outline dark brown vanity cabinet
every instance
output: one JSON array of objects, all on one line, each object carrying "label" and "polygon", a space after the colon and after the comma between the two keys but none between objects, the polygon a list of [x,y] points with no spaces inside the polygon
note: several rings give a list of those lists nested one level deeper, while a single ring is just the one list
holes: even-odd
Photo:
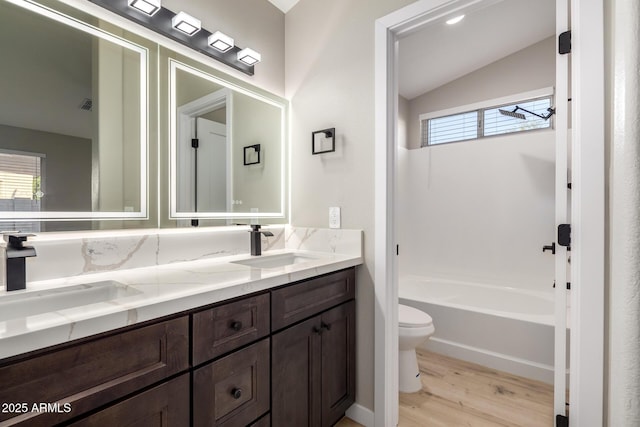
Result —
[{"label": "dark brown vanity cabinet", "polygon": [[195,366],[230,352],[270,334],[270,305],[269,292],[222,304],[210,309],[194,313],[192,322],[193,348],[193,365]]},{"label": "dark brown vanity cabinet", "polygon": [[270,341],[268,337],[258,342],[195,370],[193,374],[193,423],[194,427],[215,426],[247,426],[269,411],[270,403]]},{"label": "dark brown vanity cabinet", "polygon": [[[330,426],[336,423],[355,400],[355,329],[354,270],[350,269],[318,278],[290,287],[281,288],[272,292],[272,325],[293,323],[302,316],[312,316],[272,335],[272,403],[271,414],[273,426]],[[281,310],[275,307],[286,308]]]},{"label": "dark brown vanity cabinet", "polygon": [[219,303],[137,326],[132,326],[0,361],[0,404],[7,404],[6,411],[0,412],[0,426],[48,427],[55,425],[92,426],[174,426],[277,427],[330,426],[340,419],[355,398],[355,307],[354,301],[355,269],[351,268],[260,293]]},{"label": "dark brown vanity cabinet", "polygon": [[[193,425],[197,427],[214,426],[247,426],[269,411],[270,403],[270,303],[269,292],[244,298],[193,314],[192,332],[193,364],[196,368],[193,373]],[[197,367],[204,362],[205,366]],[[224,353],[230,353],[220,358]]]},{"label": "dark brown vanity cabinet", "polygon": [[76,427],[132,426],[162,427],[167,426],[188,426],[190,417],[189,404],[189,374],[185,373],[179,377],[145,391],[69,425]]},{"label": "dark brown vanity cabinet", "polygon": [[[134,329],[90,338],[33,356],[0,366],[0,403],[6,406],[6,410],[0,413],[0,424],[4,426],[51,426],[78,417],[188,370],[189,366],[189,324],[187,315]],[[178,401],[162,410],[163,417],[184,419],[184,411]],[[137,398],[133,407],[141,410],[138,404],[150,395],[149,406],[159,407],[158,395],[165,392],[157,391]],[[146,416],[153,417],[154,409],[148,408],[148,414],[139,414],[144,420]],[[117,420],[118,413],[115,409],[109,416]],[[184,379],[175,387],[184,388]],[[128,411],[124,411],[127,418],[133,414]]]}]

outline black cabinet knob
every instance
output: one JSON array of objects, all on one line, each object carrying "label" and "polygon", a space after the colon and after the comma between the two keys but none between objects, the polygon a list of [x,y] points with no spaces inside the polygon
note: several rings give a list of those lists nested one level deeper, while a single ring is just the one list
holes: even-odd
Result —
[{"label": "black cabinet knob", "polygon": [[314,326],[312,330],[315,333],[319,335],[322,334],[322,328],[318,328],[317,326]]},{"label": "black cabinet knob", "polygon": [[232,330],[239,331],[242,329],[242,322],[240,321],[233,321],[230,326]]},{"label": "black cabinet knob", "polygon": [[323,328],[327,330],[328,332],[331,328],[331,324],[326,324],[328,323],[321,322],[321,328]]},{"label": "black cabinet knob", "polygon": [[241,398],[242,394],[242,390],[238,388],[234,388],[231,392],[231,395],[235,398],[233,399],[237,399]]}]

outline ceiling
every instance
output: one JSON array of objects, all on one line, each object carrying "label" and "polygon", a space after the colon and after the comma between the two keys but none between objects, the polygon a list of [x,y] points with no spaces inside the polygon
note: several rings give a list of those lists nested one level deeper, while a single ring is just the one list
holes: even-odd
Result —
[{"label": "ceiling", "polygon": [[291,8],[297,4],[299,0],[269,0],[270,2],[280,9],[283,13],[287,13]]},{"label": "ceiling", "polygon": [[461,13],[443,17],[400,41],[399,56],[399,92],[405,99],[412,99],[445,84],[547,38],[555,34],[555,0],[506,0],[495,2],[488,1],[489,6],[465,11],[465,17],[459,24],[447,25],[443,21]]}]

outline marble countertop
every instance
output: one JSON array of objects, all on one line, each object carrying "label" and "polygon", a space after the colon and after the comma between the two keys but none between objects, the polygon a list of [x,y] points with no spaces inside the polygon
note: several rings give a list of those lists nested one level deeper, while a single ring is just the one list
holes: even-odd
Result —
[{"label": "marble countertop", "polygon": [[[169,315],[350,267],[362,264],[362,254],[345,254],[282,249],[264,252],[262,257],[290,253],[299,254],[312,258],[300,263],[271,268],[261,268],[233,263],[239,260],[250,258],[247,254],[96,273],[64,278],[28,282],[26,291],[3,292],[0,296],[0,359],[12,356]],[[45,294],[59,293],[59,299],[64,299],[66,290],[88,286],[97,289],[106,283],[111,284],[109,291],[111,295],[98,302],[90,302],[51,311],[45,308],[37,312],[38,298]],[[25,306],[31,309],[32,315],[11,314],[6,308],[11,301],[26,298],[34,303],[25,302]]]}]

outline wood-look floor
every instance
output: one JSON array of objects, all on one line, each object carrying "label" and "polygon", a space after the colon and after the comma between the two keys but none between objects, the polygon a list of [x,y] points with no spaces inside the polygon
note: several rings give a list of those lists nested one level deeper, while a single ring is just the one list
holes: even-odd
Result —
[{"label": "wood-look floor", "polygon": [[[480,427],[511,426],[534,427],[553,427],[553,386],[544,383],[520,377],[426,351],[418,350],[418,356],[423,386],[422,392],[408,394],[400,394],[400,414],[399,427],[452,427],[463,426]],[[344,419],[336,425],[342,427],[361,426],[349,419]]]}]

